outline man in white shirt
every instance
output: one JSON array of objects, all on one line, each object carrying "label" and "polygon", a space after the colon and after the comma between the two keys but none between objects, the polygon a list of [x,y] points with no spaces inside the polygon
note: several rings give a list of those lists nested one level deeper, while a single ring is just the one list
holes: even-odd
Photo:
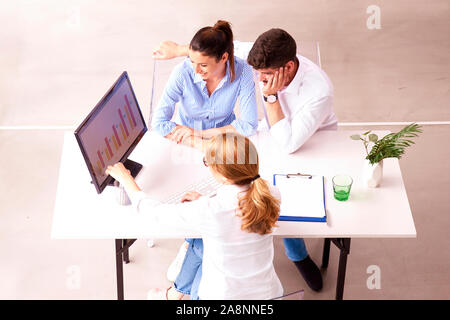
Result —
[{"label": "man in white shirt", "polygon": [[[286,31],[279,29],[271,29],[258,37],[248,54],[247,61],[258,73],[258,78],[263,96],[271,135],[287,153],[296,152],[318,129],[337,130],[337,118],[333,111],[332,105],[333,101],[333,86],[327,75],[315,64],[306,58],[298,54],[295,41]],[[239,48],[241,44],[237,43],[235,51],[245,56],[246,50],[243,42],[244,51]]]},{"label": "man in white shirt", "polygon": [[[296,151],[318,130],[337,130],[337,118],[333,111],[333,86],[327,75],[316,65],[306,58],[298,54],[295,41],[286,31],[279,29],[272,29],[261,34],[253,44],[235,41],[235,55],[244,59],[259,73],[258,78],[263,96],[270,133],[286,153],[292,153]],[[322,277],[319,269],[309,256],[303,238],[285,238],[284,242],[286,255],[296,266],[312,290],[319,291],[322,287]],[[155,59],[169,59],[173,57],[187,55],[189,47],[166,41],[152,54]]]},{"label": "man in white shirt", "polygon": [[[337,130],[337,118],[333,111],[333,86],[327,75],[316,65],[306,58],[298,54],[295,40],[285,31],[281,29],[272,29],[265,32],[258,37],[248,54],[247,61],[258,73],[258,78],[263,96],[271,136],[275,139],[285,152],[292,153],[296,151],[319,129]],[[303,239],[297,238],[285,238],[284,242],[286,255],[296,266],[305,279],[307,283],[313,290],[318,291],[322,288],[322,278],[318,268],[309,256]],[[241,51],[237,43],[236,52]]]}]

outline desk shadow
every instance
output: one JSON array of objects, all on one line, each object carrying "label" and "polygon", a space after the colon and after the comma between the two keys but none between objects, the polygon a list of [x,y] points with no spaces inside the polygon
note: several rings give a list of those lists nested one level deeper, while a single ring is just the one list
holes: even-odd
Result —
[{"label": "desk shadow", "polygon": [[384,176],[381,181],[380,186],[377,188],[389,187],[394,186],[396,183],[396,179],[390,176]]},{"label": "desk shadow", "polygon": [[371,189],[367,187],[351,192],[348,200],[346,201],[355,202],[367,201],[373,198],[373,194]]}]

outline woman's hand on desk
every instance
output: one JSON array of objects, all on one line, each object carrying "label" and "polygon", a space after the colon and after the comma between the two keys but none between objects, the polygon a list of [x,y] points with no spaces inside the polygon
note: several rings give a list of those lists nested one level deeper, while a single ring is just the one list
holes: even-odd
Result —
[{"label": "woman's hand on desk", "polygon": [[207,130],[195,130],[191,128],[184,126],[178,125],[165,137],[177,143],[177,144],[181,143],[185,145],[196,148],[204,153],[209,139],[202,134]]},{"label": "woman's hand on desk", "polygon": [[126,192],[128,193],[136,191],[140,191],[140,189],[137,185],[129,170],[125,168],[125,166],[120,161],[112,166],[108,166],[105,172],[106,174],[110,175],[116,180],[124,187]]},{"label": "woman's hand on desk", "polygon": [[181,199],[181,201],[182,203],[188,201],[192,201],[196,200],[202,196],[201,194],[195,191],[188,191],[186,194],[185,193]]},{"label": "woman's hand on desk", "polygon": [[188,127],[186,126],[178,125],[165,137],[167,138],[177,143],[177,144],[183,142],[183,140],[187,140],[189,137],[193,136],[195,132],[194,129]]}]

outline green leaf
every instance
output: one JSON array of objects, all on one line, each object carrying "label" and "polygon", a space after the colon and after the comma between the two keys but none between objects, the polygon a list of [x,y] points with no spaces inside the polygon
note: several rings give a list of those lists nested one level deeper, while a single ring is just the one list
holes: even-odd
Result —
[{"label": "green leaf", "polygon": [[[376,141],[369,154],[368,155],[368,159],[372,162],[378,162],[385,158],[401,158],[405,151],[405,148],[410,146],[415,142],[407,138],[417,137],[418,133],[422,132],[420,126],[416,124],[412,124],[405,127],[397,133],[391,133],[385,136],[381,139]],[[369,135],[369,140],[373,142],[374,137],[370,137],[373,135]]]},{"label": "green leaf", "polygon": [[370,130],[362,134],[365,135],[366,135],[370,133],[372,131]]},{"label": "green leaf", "polygon": [[355,134],[355,135],[350,136],[351,139],[356,140],[360,140],[361,138],[359,134]]},{"label": "green leaf", "polygon": [[369,141],[376,143],[378,139],[378,136],[375,134],[371,134],[369,136],[368,135]]}]

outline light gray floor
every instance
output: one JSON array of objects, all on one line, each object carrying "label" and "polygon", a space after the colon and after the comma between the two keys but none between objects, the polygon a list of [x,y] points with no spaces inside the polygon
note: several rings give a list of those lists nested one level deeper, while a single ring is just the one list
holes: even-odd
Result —
[{"label": "light gray floor", "polygon": [[[0,299],[116,299],[114,245],[113,240],[50,240],[50,233],[64,130],[50,129],[11,129],[4,126],[75,126],[80,122],[123,70],[128,70],[137,96],[145,115],[149,113],[152,62],[150,58],[151,48],[164,38],[186,43],[196,30],[221,18],[232,22],[236,38],[249,42],[270,27],[283,27],[299,41],[320,40],[323,66],[333,81],[336,93],[335,110],[341,122],[380,121],[450,121],[449,97],[450,41],[447,33],[450,28],[448,1],[399,1],[379,1],[381,12],[381,30],[370,30],[366,27],[368,0],[346,3],[334,1],[281,1],[277,2],[245,1],[238,8],[234,1],[223,1],[220,9],[210,1],[135,1],[112,5],[107,1],[92,2],[78,1],[18,1],[1,3],[0,18],[10,27],[0,30],[0,185],[0,251],[2,255],[0,266]],[[417,231],[417,239],[352,239],[344,295],[344,299],[450,299],[450,241],[447,235],[450,225],[448,191],[450,183],[449,125],[424,126],[424,131],[400,162],[406,188]],[[154,248],[147,248],[144,240],[138,240],[130,250],[131,263],[125,266],[125,298],[130,299],[145,299],[148,288],[169,286],[164,274],[180,244],[180,240],[157,240]],[[328,270],[324,272],[324,289],[319,293],[311,292],[284,254],[281,239],[276,238],[275,267],[287,292],[305,288],[305,299],[333,299],[337,272],[338,250],[332,246]],[[369,290],[367,283],[369,266],[378,266],[381,272],[381,288]],[[320,264],[323,239],[306,239],[310,255]],[[396,131],[401,127],[384,125],[372,128]],[[341,126],[339,130],[365,130],[368,126],[354,127]],[[288,7],[279,11],[279,4]]]}]

